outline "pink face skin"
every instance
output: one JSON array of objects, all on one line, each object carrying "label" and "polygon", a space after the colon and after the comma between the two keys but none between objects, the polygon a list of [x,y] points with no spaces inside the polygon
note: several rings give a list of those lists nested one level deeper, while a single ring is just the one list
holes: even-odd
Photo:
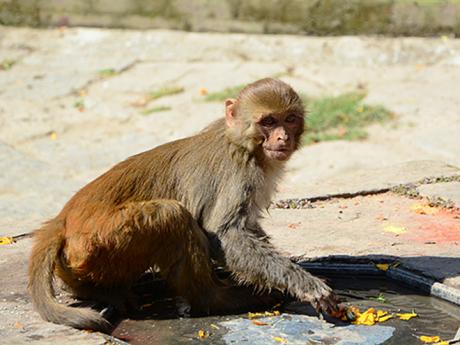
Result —
[{"label": "pink face skin", "polygon": [[262,146],[264,153],[266,157],[273,160],[284,161],[290,158],[291,154],[295,151],[299,133],[303,127],[303,118],[297,114],[293,113],[282,113],[280,114],[272,113],[263,115],[256,121],[256,125],[264,139]]},{"label": "pink face skin", "polygon": [[[265,157],[271,160],[282,161],[286,161],[296,149],[300,134],[303,132],[304,124],[303,114],[298,114],[295,112],[262,112],[262,114],[254,118],[253,123],[262,140],[262,147]],[[226,123],[229,128],[239,126],[238,120],[235,119],[234,113],[235,99],[229,99],[225,101],[226,111]]]}]

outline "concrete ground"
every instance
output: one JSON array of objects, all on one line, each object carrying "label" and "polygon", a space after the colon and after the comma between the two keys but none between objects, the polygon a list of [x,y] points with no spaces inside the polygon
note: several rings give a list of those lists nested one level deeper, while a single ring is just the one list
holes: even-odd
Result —
[{"label": "concrete ground", "polygon": [[[365,102],[385,105],[398,115],[394,123],[370,126],[368,140],[358,142],[335,141],[303,147],[289,163],[286,177],[280,185],[277,199],[287,200],[283,205],[296,206],[301,198],[311,198],[311,209],[271,209],[263,224],[281,251],[288,255],[312,257],[333,255],[385,257],[400,261],[403,266],[444,283],[454,289],[460,289],[460,214],[455,207],[460,207],[459,169],[460,163],[460,40],[440,39],[345,37],[327,38],[183,33],[170,31],[129,31],[90,29],[63,29],[41,30],[0,27],[0,236],[16,236],[29,233],[43,221],[56,214],[70,196],[82,186],[117,162],[133,154],[173,139],[192,134],[222,115],[223,104],[203,102],[202,89],[213,92],[268,76],[278,76],[293,85],[298,91],[312,95],[336,94],[364,87],[369,91]],[[82,332],[42,322],[32,310],[26,290],[27,285],[26,270],[31,240],[22,236],[15,244],[0,246],[0,344],[47,343],[102,344],[108,340],[99,334]],[[145,95],[162,86],[183,86],[184,92],[145,104]],[[143,115],[143,110],[166,105],[170,110]],[[453,208],[425,208],[428,200]],[[5,60],[14,63],[11,67],[2,67]],[[406,195],[417,195],[426,199],[410,198]],[[394,188],[409,183],[409,188]]]}]

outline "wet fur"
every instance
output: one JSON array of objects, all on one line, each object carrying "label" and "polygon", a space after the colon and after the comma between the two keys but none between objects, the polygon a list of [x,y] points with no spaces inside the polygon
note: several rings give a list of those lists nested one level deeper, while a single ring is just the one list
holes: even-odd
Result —
[{"label": "wet fur", "polygon": [[[239,290],[224,285],[214,276],[211,258],[225,266],[238,284],[254,286],[256,290],[275,290],[288,293],[302,301],[316,302],[329,296],[332,291],[320,280],[312,276],[276,252],[258,222],[263,210],[267,208],[283,168],[282,162],[274,162],[266,159],[260,146],[260,140],[251,121],[242,116],[247,123],[236,131],[227,127],[224,120],[217,121],[195,136],[175,141],[136,155],[118,164],[83,188],[73,196],[58,215],[37,231],[29,268],[31,296],[36,309],[44,319],[78,328],[108,331],[111,325],[94,310],[68,307],[55,302],[52,282],[55,275],[61,278],[77,297],[93,299],[110,303],[109,291],[126,291],[150,266],[156,266],[177,294],[185,297],[194,309],[206,312],[237,309],[252,302],[244,300]],[[266,88],[275,87],[281,90],[282,100],[291,107],[302,108],[298,97],[286,101],[286,93],[292,93],[287,85],[278,81],[268,80]],[[303,121],[302,128],[296,135],[296,147],[303,128]],[[243,89],[240,105],[246,101]]]}]

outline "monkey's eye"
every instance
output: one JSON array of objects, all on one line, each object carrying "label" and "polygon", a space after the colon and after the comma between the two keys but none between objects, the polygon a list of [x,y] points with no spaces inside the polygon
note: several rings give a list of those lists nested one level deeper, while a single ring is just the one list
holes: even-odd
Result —
[{"label": "monkey's eye", "polygon": [[285,118],[285,122],[290,123],[294,123],[296,121],[297,117],[295,114],[290,114]]},{"label": "monkey's eye", "polygon": [[276,119],[275,118],[271,116],[266,116],[268,117],[264,117],[260,122],[261,125],[267,127],[274,125],[276,123]]}]

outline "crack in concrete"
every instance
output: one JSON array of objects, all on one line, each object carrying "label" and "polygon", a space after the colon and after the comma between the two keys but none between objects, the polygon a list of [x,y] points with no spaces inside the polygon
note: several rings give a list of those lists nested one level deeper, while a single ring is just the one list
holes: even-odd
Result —
[{"label": "crack in concrete", "polygon": [[[93,85],[105,80],[111,78],[111,76],[106,77],[98,75],[95,77],[90,79],[83,85],[73,89],[69,92],[63,95],[53,98],[53,100],[60,100],[66,97],[73,96],[79,96],[81,91],[87,89]],[[140,63],[144,62],[143,60],[135,59],[129,63],[118,70],[115,70],[113,76],[118,76],[130,70]]]},{"label": "crack in concrete", "polygon": [[[449,182],[460,181],[460,174],[446,177],[430,177],[411,183],[401,184],[391,187],[380,188],[353,192],[342,193],[322,195],[308,198],[291,198],[278,200],[271,203],[270,208],[277,209],[306,209],[314,207],[313,203],[320,201],[326,201],[336,199],[348,199],[360,196],[366,196],[384,194],[389,192],[415,199],[419,199],[423,198],[417,190],[417,187],[424,185]],[[455,204],[452,200],[441,198],[428,198],[430,202],[430,205],[448,208],[455,208]]]}]

